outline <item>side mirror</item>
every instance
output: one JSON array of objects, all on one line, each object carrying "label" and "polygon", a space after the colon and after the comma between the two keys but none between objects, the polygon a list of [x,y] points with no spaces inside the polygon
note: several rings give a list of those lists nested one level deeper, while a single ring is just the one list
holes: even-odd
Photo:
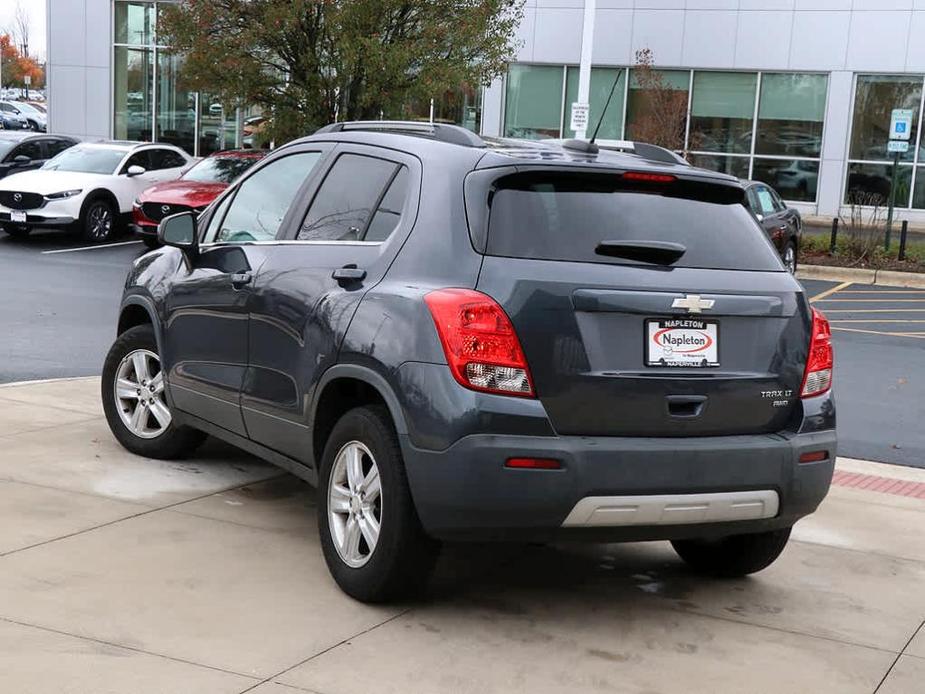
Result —
[{"label": "side mirror", "polygon": [[189,257],[195,257],[198,253],[198,239],[197,216],[195,212],[189,211],[168,216],[161,221],[158,228],[158,239],[164,245],[179,248]]},{"label": "side mirror", "polygon": [[126,173],[128,177],[133,177],[138,176],[143,174],[147,171],[144,167],[137,165],[133,165],[128,168]]},{"label": "side mirror", "polygon": [[21,166],[30,164],[33,160],[31,158],[25,155],[18,155],[13,159],[13,163]]}]

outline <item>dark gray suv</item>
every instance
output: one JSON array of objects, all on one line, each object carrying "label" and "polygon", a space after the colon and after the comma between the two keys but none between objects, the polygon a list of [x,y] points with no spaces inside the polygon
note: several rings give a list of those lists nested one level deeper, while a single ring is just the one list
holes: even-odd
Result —
[{"label": "dark gray suv", "polygon": [[229,441],[317,485],[320,535],[327,564],[340,587],[360,600],[385,600],[422,585],[442,540],[671,540],[683,560],[704,573],[733,577],[760,570],[780,555],[795,521],[814,510],[829,490],[836,448],[829,325],[808,301],[743,203],[743,188],[736,179],[690,167],[669,151],[639,143],[608,152],[586,142],[486,141],[456,126],[379,122],[337,124],[276,150],[227,190],[197,219],[190,212],[165,219],[159,232],[166,247],[138,258],[127,279],[116,340],[105,362],[101,394],[112,433],[131,452],[159,459],[188,455],[207,434]]}]

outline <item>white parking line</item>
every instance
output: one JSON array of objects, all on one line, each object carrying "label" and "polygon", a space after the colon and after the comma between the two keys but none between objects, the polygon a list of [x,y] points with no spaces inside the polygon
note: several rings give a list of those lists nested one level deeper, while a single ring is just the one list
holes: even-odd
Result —
[{"label": "white parking line", "polygon": [[95,250],[142,243],[141,239],[140,240],[127,241],[74,248],[57,249],[57,250],[42,251],[41,254],[54,254]]}]

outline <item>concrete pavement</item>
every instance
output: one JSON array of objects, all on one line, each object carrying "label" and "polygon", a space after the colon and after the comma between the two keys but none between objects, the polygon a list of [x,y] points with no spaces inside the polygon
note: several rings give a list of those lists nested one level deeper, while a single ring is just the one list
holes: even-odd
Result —
[{"label": "concrete pavement", "polygon": [[767,571],[746,580],[710,581],[689,574],[666,543],[582,546],[460,546],[446,548],[430,591],[411,603],[380,607],[362,606],[340,593],[327,574],[318,544],[313,491],[301,482],[231,448],[210,442],[195,459],[179,462],[150,461],[126,454],[112,439],[101,416],[96,378],[0,387],[0,691],[21,694],[299,693],[587,692],[921,694],[925,689],[925,540],[925,498],[915,497],[924,487],[901,487],[911,494],[865,492],[868,475],[925,483],[925,470],[839,460],[845,487],[835,487],[817,514],[799,524],[783,557]]}]

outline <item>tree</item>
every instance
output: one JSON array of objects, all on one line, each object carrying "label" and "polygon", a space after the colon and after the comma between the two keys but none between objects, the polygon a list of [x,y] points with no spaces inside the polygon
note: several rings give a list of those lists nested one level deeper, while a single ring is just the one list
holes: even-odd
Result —
[{"label": "tree", "polygon": [[28,75],[31,79],[30,88],[41,88],[44,84],[44,70],[35,59],[22,55],[14,44],[10,34],[0,34],[0,86],[4,87],[15,86],[25,88],[24,77]]},{"label": "tree", "polygon": [[333,120],[366,119],[400,116],[404,104],[444,94],[446,90],[481,85],[500,75],[515,52],[514,34],[522,16],[522,0],[184,0],[176,5],[165,6],[158,24],[159,41],[185,53],[184,73],[193,88],[216,95],[228,106],[253,103],[262,107],[270,119],[266,133],[279,141],[297,137]]},{"label": "tree", "polygon": [[649,48],[636,51],[635,58],[635,65],[632,71],[636,103],[627,127],[629,139],[655,144],[676,151],[685,151],[685,131],[687,116],[687,92],[673,87],[667,81],[664,73],[654,67],[654,54]]}]

